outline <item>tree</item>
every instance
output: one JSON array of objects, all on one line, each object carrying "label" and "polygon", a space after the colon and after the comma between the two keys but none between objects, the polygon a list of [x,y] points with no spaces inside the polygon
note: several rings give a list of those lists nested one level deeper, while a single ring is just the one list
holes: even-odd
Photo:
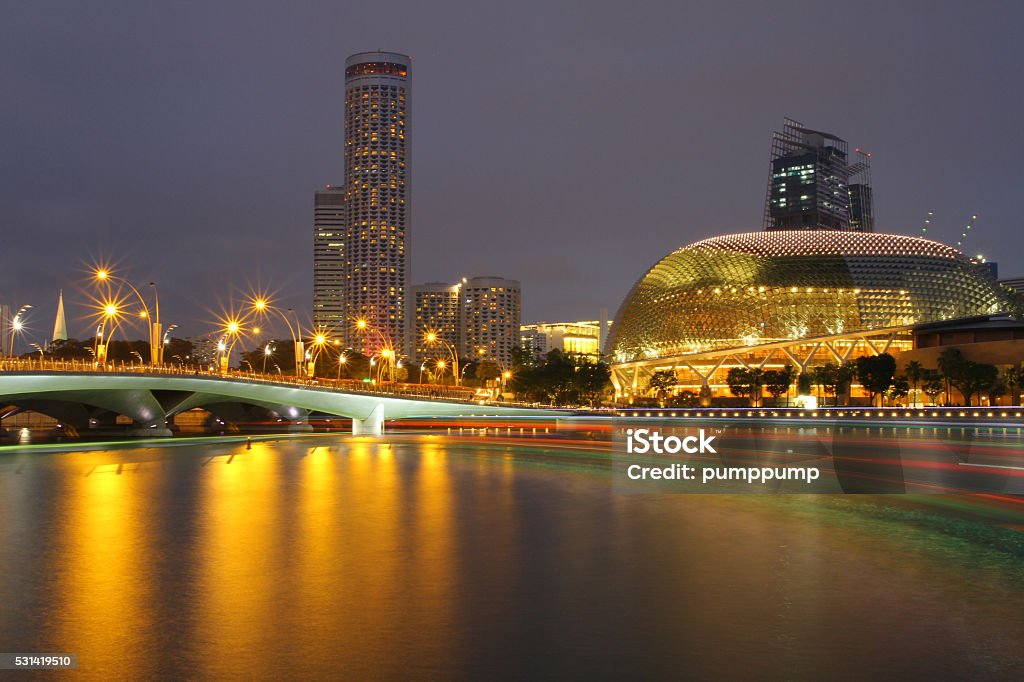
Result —
[{"label": "tree", "polygon": [[812,377],[807,371],[802,371],[797,378],[797,391],[798,395],[810,395],[813,383],[812,381]]},{"label": "tree", "polygon": [[496,379],[501,376],[501,370],[499,366],[496,362],[489,360],[483,360],[477,365],[475,373],[477,379],[481,381],[481,384],[486,381]]},{"label": "tree", "polygon": [[794,371],[792,367],[787,366],[782,370],[770,370],[763,373],[762,378],[763,383],[769,393],[773,398],[777,406],[780,396],[788,392],[793,380]]},{"label": "tree", "polygon": [[955,348],[948,348],[939,355],[937,362],[939,371],[946,383],[946,387],[947,402],[951,401],[950,390],[950,386],[956,386],[965,374],[966,368],[966,361],[959,350]]},{"label": "tree", "polygon": [[998,369],[993,365],[966,360],[957,348],[949,348],[939,355],[938,363],[940,370],[947,381],[951,384],[961,393],[964,398],[966,406],[971,406],[973,396],[987,390],[994,385],[998,377]]},{"label": "tree", "polygon": [[47,349],[47,352],[52,358],[70,360],[74,359],[83,360],[91,360],[94,354],[91,353],[93,341],[91,340],[85,342],[72,338],[71,339],[55,341],[51,343]]},{"label": "tree", "polygon": [[754,367],[748,370],[751,384],[751,396],[753,404],[755,407],[760,404],[762,396],[762,388],[764,385],[764,369]]},{"label": "tree", "polygon": [[[918,394],[919,385],[924,375],[924,368],[919,361],[913,360],[908,363],[904,372],[905,377],[908,382],[913,395]],[[916,401],[912,398],[912,405],[916,405]]]},{"label": "tree", "polygon": [[886,394],[890,401],[895,401],[907,397],[910,393],[910,385],[906,378],[901,376],[895,378],[892,384],[888,389]]},{"label": "tree", "polygon": [[658,370],[652,374],[648,381],[647,390],[655,394],[659,400],[663,400],[669,390],[677,384],[677,378],[675,372],[668,370]]},{"label": "tree", "polygon": [[731,393],[737,397],[750,397],[752,406],[756,406],[760,403],[762,388],[765,384],[765,372],[760,368],[748,368],[736,367],[729,370],[726,381]]},{"label": "tree", "polygon": [[600,362],[596,363],[571,357],[556,349],[548,353],[543,362],[522,367],[513,375],[512,384],[513,390],[533,401],[561,405],[583,402],[595,403],[610,386],[610,370],[607,364]]},{"label": "tree", "polygon": [[726,378],[726,382],[732,395],[740,398],[749,397],[752,393],[750,372],[746,368],[738,367],[734,367],[729,370]]},{"label": "tree", "polygon": [[823,391],[827,395],[834,395],[835,380],[838,375],[836,365],[832,363],[827,363],[813,368],[810,373],[811,380],[818,386],[818,397],[821,401]]},{"label": "tree", "polygon": [[1017,405],[1020,401],[1020,397],[1016,389],[1021,384],[1022,374],[1020,367],[1013,365],[1004,369],[1002,375],[1002,380],[1009,389],[1011,405]]},{"label": "tree", "polygon": [[980,403],[981,393],[989,391],[998,380],[998,370],[994,365],[967,361],[965,365],[965,372],[958,387],[965,396],[969,407],[972,403],[972,398],[975,394],[979,394],[979,405]]},{"label": "tree", "polygon": [[939,395],[943,392],[945,385],[942,377],[937,370],[931,369],[925,369],[922,378],[922,390],[929,398],[934,405]]},{"label": "tree", "polygon": [[611,387],[611,372],[609,366],[603,362],[582,361],[577,365],[575,380],[581,401],[587,403],[592,407],[597,405],[602,395],[608,392]]},{"label": "tree", "polygon": [[863,387],[869,392],[871,404],[874,404],[875,397],[884,393],[892,385],[896,367],[895,357],[887,353],[873,356],[863,356],[857,359],[855,365],[855,375]]}]

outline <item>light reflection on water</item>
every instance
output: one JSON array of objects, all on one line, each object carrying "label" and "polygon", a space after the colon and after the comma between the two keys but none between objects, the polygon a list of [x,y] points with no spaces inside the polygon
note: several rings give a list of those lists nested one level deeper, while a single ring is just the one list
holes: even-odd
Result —
[{"label": "light reflection on water", "polygon": [[1013,507],[993,509],[965,497],[918,502],[908,498],[613,495],[606,471],[591,445],[577,468],[566,464],[567,448],[523,449],[512,441],[402,434],[384,440],[312,437],[253,443],[220,443],[68,453],[13,452],[0,457],[0,651],[76,651],[86,678],[293,676],[410,677],[520,675],[834,678],[875,675],[1010,676],[1024,663],[1023,574],[992,544],[965,540],[977,528],[1024,525],[1024,516]]}]

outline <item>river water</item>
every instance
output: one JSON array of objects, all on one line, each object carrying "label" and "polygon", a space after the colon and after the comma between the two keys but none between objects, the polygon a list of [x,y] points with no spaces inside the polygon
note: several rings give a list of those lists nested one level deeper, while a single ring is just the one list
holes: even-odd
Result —
[{"label": "river water", "polygon": [[27,447],[0,449],[0,652],[77,652],[84,679],[205,678],[643,678],[651,676],[700,679],[1017,678],[1024,674],[1024,507],[1013,500],[966,496],[662,495],[614,494],[609,478],[608,442],[555,435],[533,437],[443,433],[399,433],[376,439],[341,436],[295,436],[254,441],[199,439],[152,445],[93,445],[76,452]]}]

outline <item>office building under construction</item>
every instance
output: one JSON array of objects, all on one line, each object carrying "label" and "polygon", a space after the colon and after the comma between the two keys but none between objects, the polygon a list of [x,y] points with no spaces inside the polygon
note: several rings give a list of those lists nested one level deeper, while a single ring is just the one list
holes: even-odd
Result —
[{"label": "office building under construction", "polygon": [[809,129],[799,122],[786,118],[782,131],[773,132],[770,174],[765,205],[764,230],[818,229],[867,232],[874,231],[873,198],[870,177],[870,154],[857,148],[851,160],[846,141],[832,134]]}]

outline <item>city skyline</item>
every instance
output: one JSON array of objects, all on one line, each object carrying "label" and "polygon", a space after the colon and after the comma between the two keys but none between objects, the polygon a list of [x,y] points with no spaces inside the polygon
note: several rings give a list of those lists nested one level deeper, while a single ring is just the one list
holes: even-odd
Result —
[{"label": "city skyline", "polygon": [[[477,15],[475,33],[452,42],[443,23],[412,7],[408,27],[374,28],[371,13],[354,12],[338,37],[328,40],[313,8],[288,14],[292,22],[247,18],[229,37],[277,36],[282,45],[266,54],[242,39],[238,56],[227,56],[214,38],[230,18],[215,11],[200,21],[165,21],[159,11],[95,17],[30,8],[12,9],[2,81],[18,106],[3,114],[11,148],[1,196],[7,209],[8,248],[20,257],[5,269],[0,298],[10,307],[32,302],[34,338],[49,335],[60,287],[65,289],[70,336],[81,336],[87,327],[73,285],[86,281],[82,261],[113,258],[134,281],[158,281],[167,319],[228,306],[252,286],[275,290],[279,301],[309,314],[309,194],[313,187],[342,180],[339,167],[344,56],[376,46],[412,54],[418,76],[414,227],[417,237],[410,281],[421,282],[497,273],[523,281],[523,320],[592,318],[600,307],[616,308],[636,278],[666,250],[718,233],[758,229],[763,206],[764,162],[770,132],[784,115],[871,145],[878,231],[916,235],[928,211],[936,211],[927,236],[953,244],[972,214],[979,216],[964,250],[996,257],[1002,277],[1024,275],[1014,198],[1020,94],[1003,89],[1015,63],[1010,42],[996,39],[1012,24],[1007,11],[987,13],[951,8],[922,17],[908,10],[840,11],[852,38],[840,38],[807,71],[810,84],[840,75],[845,87],[826,98],[795,97],[781,84],[773,91],[760,76],[800,52],[782,44],[770,64],[756,66],[755,51],[771,39],[765,27],[783,19],[753,6],[728,35],[749,35],[751,46],[710,44],[724,34],[721,11],[692,10],[681,41],[666,40],[683,10],[632,16],[554,8],[548,26],[525,25],[519,14]],[[638,111],[631,101],[655,91],[672,115]],[[821,17],[812,9],[786,24],[809,29]],[[708,162],[727,135],[732,149],[726,162]],[[38,249],[40,234],[61,244],[60,250]],[[311,42],[293,39],[299,30],[313,33]],[[194,54],[180,54],[181,43],[195,44]],[[552,240],[566,249],[536,248]]]}]

